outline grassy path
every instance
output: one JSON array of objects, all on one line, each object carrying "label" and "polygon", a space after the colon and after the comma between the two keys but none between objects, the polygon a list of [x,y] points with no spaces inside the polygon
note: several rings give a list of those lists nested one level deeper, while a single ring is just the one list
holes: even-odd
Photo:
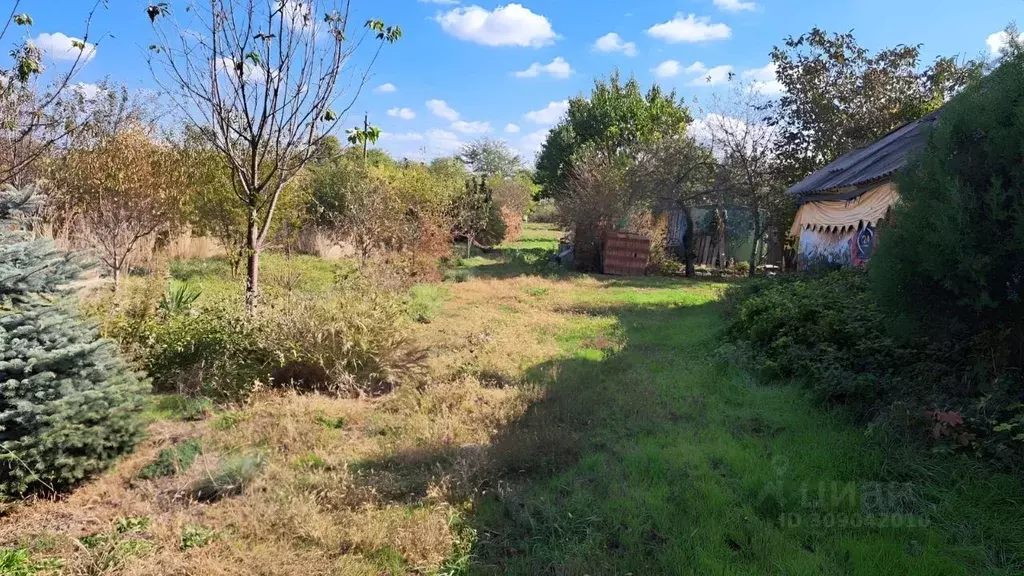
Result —
[{"label": "grassy path", "polygon": [[[379,398],[345,399],[264,389],[242,405],[217,407],[175,397],[158,399],[147,441],[108,473],[61,499],[0,507],[0,573],[89,575],[216,574],[397,576],[402,574],[729,575],[1024,575],[1024,492],[1020,480],[993,474],[965,459],[930,457],[814,407],[795,386],[765,386],[722,358],[721,284],[660,278],[621,279],[550,272],[534,260],[554,245],[559,232],[531,225],[522,240],[495,254],[467,258],[449,283],[417,285],[411,292],[410,337],[431,352],[426,379]],[[269,287],[321,286],[332,281],[337,265],[310,258],[267,257]],[[199,503],[182,496],[182,489],[222,469],[225,462],[251,463],[240,488],[219,501]],[[211,292],[238,290],[223,261],[179,262],[175,275],[190,278]],[[189,446],[195,462],[156,478],[142,471]]]},{"label": "grassy path", "polygon": [[921,458],[897,444],[869,438],[842,417],[816,410],[795,387],[763,386],[720,360],[722,319],[715,303],[718,286],[654,279],[624,280],[604,279],[595,286],[565,285],[571,305],[558,307],[569,319],[559,334],[560,356],[531,368],[530,380],[544,383],[544,395],[495,443],[496,461],[507,461],[502,483],[495,483],[477,505],[477,564],[481,572],[529,574],[945,574],[1018,573],[1024,566],[1020,509],[1020,484],[1012,479],[992,476],[966,462],[952,464]]}]

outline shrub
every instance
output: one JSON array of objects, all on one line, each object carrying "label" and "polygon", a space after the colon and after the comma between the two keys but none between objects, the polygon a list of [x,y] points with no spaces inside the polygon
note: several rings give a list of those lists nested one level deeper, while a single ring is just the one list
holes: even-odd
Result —
[{"label": "shrub", "polygon": [[235,496],[243,493],[246,487],[252,483],[260,474],[265,463],[263,456],[259,454],[240,454],[224,457],[219,460],[216,469],[193,482],[187,489],[188,496],[198,501],[205,502],[217,501],[226,497]]},{"label": "shrub", "polygon": [[422,367],[425,354],[411,346],[404,329],[410,320],[407,301],[400,283],[385,291],[377,285],[390,283],[379,266],[368,266],[361,271],[374,276],[373,280],[352,270],[311,292],[297,289],[287,292],[267,289],[259,316],[250,318],[236,303],[214,300],[179,306],[173,311],[129,302],[113,305],[112,311],[105,315],[108,332],[119,340],[141,367],[151,374],[157,391],[212,398],[219,401],[243,401],[258,385],[280,385],[345,395],[378,394],[392,389],[404,379],[416,375]]},{"label": "shrub", "polygon": [[356,298],[347,290],[335,295],[300,295],[273,303],[266,319],[266,332],[274,341],[273,348],[283,359],[282,365],[274,371],[274,381],[281,383],[293,382],[306,388],[343,395],[378,394],[390,391],[403,380],[419,372],[423,366],[426,353],[412,347],[405,333],[404,323],[408,318],[405,307],[394,297],[367,289],[361,298]]},{"label": "shrub", "polygon": [[148,322],[138,344],[142,349],[141,367],[152,376],[155,390],[192,396],[200,395],[217,399],[234,399],[244,397],[256,381],[264,380],[276,360],[272,352],[264,344],[264,333],[256,322],[240,311],[220,303],[185,312],[157,315]]},{"label": "shrub", "polygon": [[977,387],[1006,376],[1018,375],[1024,366],[1024,166],[1021,152],[1024,147],[1024,55],[1015,55],[977,84],[969,87],[945,106],[923,150],[911,161],[905,175],[899,181],[901,202],[896,206],[871,267],[872,284],[888,314],[904,319],[913,331],[932,340],[948,341],[956,356],[948,364],[970,367],[962,373],[969,386]]},{"label": "shrub", "polygon": [[555,223],[557,218],[557,210],[554,198],[546,198],[538,201],[533,205],[529,213],[529,221],[539,223]]},{"label": "shrub", "polygon": [[727,298],[730,309],[729,337],[749,347],[758,368],[770,378],[798,379],[814,391],[822,401],[847,405],[862,414],[873,412],[887,399],[887,393],[896,386],[898,370],[907,365],[909,354],[886,333],[887,320],[872,299],[865,274],[856,270],[844,270],[813,277],[787,277],[783,279],[757,279],[732,287]]},{"label": "shrub", "polygon": [[141,414],[148,383],[129,370],[118,356],[115,343],[98,337],[95,327],[85,321],[61,298],[68,283],[78,277],[81,269],[70,255],[56,249],[50,241],[35,239],[19,230],[29,198],[9,191],[0,193],[0,383],[0,498],[16,496],[35,490],[59,491],[67,489],[101,471],[134,446],[141,433]]}]

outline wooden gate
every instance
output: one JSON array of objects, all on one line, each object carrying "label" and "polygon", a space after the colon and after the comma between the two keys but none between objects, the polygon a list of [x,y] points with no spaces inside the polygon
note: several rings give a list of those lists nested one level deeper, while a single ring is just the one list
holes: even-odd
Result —
[{"label": "wooden gate", "polygon": [[645,275],[650,255],[650,240],[642,235],[620,232],[609,232],[606,237],[602,257],[602,266],[604,274],[617,275]]}]

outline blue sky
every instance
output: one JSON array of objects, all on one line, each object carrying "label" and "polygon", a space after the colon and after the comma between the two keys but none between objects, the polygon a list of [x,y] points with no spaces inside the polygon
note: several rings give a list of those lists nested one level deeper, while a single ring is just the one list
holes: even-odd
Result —
[{"label": "blue sky", "polygon": [[[481,136],[505,139],[529,161],[558,117],[567,98],[588,90],[594,79],[617,68],[626,75],[633,74],[646,86],[656,81],[679,92],[685,99],[702,98],[717,88],[705,79],[719,80],[732,71],[772,92],[768,52],[788,35],[799,35],[816,25],[830,31],[853,31],[861,44],[873,50],[897,44],[922,44],[926,62],[938,55],[987,56],[1005,24],[1024,17],[1022,0],[983,0],[975,4],[956,0],[849,0],[845,2],[810,0],[643,0],[634,3],[608,0],[522,0],[510,2],[441,0],[353,0],[358,19],[377,18],[402,26],[405,35],[398,44],[386,48],[372,70],[372,77],[343,125],[359,124],[363,111],[385,132],[380,145],[396,155],[423,159],[453,153],[464,143]],[[145,10],[148,0],[111,0],[94,18],[91,38],[103,37],[77,81],[92,83],[107,77],[132,88],[155,88],[145,62],[146,47],[154,41]],[[80,37],[91,0],[23,0],[18,12],[30,13],[36,22],[26,33],[47,51],[55,68],[69,37]],[[169,0],[172,9],[184,1]]]}]

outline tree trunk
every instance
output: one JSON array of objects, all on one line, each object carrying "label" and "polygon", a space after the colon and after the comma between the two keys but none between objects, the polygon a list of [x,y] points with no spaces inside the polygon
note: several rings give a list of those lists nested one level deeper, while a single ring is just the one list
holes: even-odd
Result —
[{"label": "tree trunk", "polygon": [[471,234],[466,235],[467,249],[466,257],[469,258],[471,257],[471,253],[473,242],[473,235]]},{"label": "tree trunk", "polygon": [[726,265],[726,231],[725,212],[723,207],[717,206],[715,212],[715,217],[717,234],[716,243],[716,266],[723,269]]},{"label": "tree trunk", "polygon": [[120,286],[120,280],[121,272],[120,268],[115,267],[112,272],[113,280],[113,290],[116,294],[119,290]]},{"label": "tree trunk", "polygon": [[758,248],[762,232],[761,229],[760,212],[756,204],[752,207],[753,225],[753,245],[750,258],[748,275],[751,277],[755,276],[759,251]]},{"label": "tree trunk", "polygon": [[247,225],[246,250],[246,270],[245,293],[245,304],[246,310],[250,315],[255,314],[258,302],[259,282],[259,259],[260,247],[258,241],[258,234],[255,214],[250,214]]},{"label": "tree trunk", "polygon": [[686,228],[683,237],[683,241],[685,268],[685,276],[691,278],[695,276],[694,262],[696,254],[693,246],[694,238],[693,230],[694,226],[692,212],[691,208],[687,207],[683,209]]}]

